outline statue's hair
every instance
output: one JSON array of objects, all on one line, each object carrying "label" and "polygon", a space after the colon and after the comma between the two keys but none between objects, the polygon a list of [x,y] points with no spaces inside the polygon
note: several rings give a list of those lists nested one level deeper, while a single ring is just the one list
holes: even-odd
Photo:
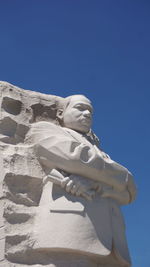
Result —
[{"label": "statue's hair", "polygon": [[84,95],[76,94],[78,95],[71,95],[65,98],[63,98],[60,100],[59,101],[58,103],[57,101],[57,109],[61,109],[65,110],[68,106],[69,105],[72,98],[77,96],[78,97],[83,97],[89,100],[90,103],[90,100]]}]

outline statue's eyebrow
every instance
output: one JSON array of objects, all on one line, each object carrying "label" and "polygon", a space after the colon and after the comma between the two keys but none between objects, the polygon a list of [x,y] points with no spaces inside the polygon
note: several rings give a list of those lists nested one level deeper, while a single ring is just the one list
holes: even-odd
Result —
[{"label": "statue's eyebrow", "polygon": [[92,114],[93,112],[93,107],[90,105],[83,103],[76,103],[74,106],[74,107],[83,106],[87,108],[88,108],[88,111],[89,109]]}]

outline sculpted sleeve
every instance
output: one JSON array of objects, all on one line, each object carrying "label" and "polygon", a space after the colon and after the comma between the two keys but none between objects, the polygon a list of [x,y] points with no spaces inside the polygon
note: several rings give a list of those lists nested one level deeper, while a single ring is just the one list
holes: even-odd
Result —
[{"label": "sculpted sleeve", "polygon": [[40,161],[45,165],[50,168],[58,168],[67,172],[71,174],[75,174],[83,176],[96,181],[102,182],[113,187],[115,190],[122,191],[126,189],[129,177],[129,173],[127,169],[115,162],[110,159],[111,158],[106,159],[99,155],[93,146],[89,146],[84,144],[79,141],[74,139],[70,134],[61,127],[55,125],[49,122],[43,122],[45,121],[33,124],[26,138],[26,143],[35,145],[36,154]]}]

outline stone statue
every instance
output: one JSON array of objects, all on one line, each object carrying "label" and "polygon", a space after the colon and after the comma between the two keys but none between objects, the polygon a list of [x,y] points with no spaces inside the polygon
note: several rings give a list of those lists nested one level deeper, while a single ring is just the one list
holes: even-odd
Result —
[{"label": "stone statue", "polygon": [[[118,267],[131,265],[125,234],[125,225],[120,209],[120,205],[128,204],[135,199],[136,190],[132,175],[127,169],[110,159],[108,155],[99,148],[99,141],[96,135],[91,130],[93,108],[89,99],[81,95],[76,95],[65,98],[50,96],[46,100],[44,94],[34,93],[22,90],[7,84],[7,88],[13,88],[13,98],[17,92],[22,94],[21,100],[15,106],[11,97],[3,97],[2,106],[4,113],[2,117],[1,149],[3,153],[2,164],[4,185],[2,189],[2,202],[4,206],[5,244],[5,258],[1,257],[6,266],[29,266],[84,267]],[[12,122],[18,114],[22,114],[23,122],[17,121],[15,130],[10,135],[10,127],[8,123]],[[30,94],[32,99],[27,108],[27,100]],[[20,103],[20,111],[16,106]]]}]

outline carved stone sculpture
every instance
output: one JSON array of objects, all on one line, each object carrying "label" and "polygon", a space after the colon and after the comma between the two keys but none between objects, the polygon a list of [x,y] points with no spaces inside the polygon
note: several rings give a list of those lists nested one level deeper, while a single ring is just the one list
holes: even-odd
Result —
[{"label": "carved stone sculpture", "polygon": [[99,141],[96,135],[91,131],[92,115],[92,104],[85,96],[77,95],[65,98],[24,90],[5,82],[0,82],[1,104],[0,135],[1,165],[0,188],[0,249],[0,266],[5,267],[23,266],[90,267],[118,267],[131,265],[125,234],[125,225],[120,209],[120,205],[128,204],[134,200],[136,191],[132,175],[127,169],[110,159],[108,155],[99,148]]}]

